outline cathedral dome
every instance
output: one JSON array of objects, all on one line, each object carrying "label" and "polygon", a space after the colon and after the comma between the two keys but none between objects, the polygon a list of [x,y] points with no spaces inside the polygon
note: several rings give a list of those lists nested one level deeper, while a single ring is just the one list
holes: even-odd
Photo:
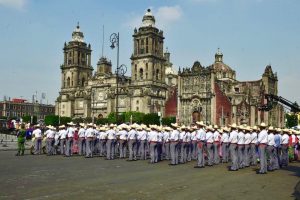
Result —
[{"label": "cathedral dome", "polygon": [[72,41],[83,42],[84,42],[84,36],[80,29],[79,22],[78,23],[75,29],[72,34]]},{"label": "cathedral dome", "polygon": [[151,27],[155,27],[155,19],[151,11],[151,9],[147,9],[147,11],[143,17],[142,23],[142,27],[149,27],[149,26]]}]

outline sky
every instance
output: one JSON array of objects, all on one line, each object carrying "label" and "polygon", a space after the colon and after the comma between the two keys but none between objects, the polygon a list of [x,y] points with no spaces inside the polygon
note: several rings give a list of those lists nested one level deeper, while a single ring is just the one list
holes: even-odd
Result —
[{"label": "sky", "polygon": [[[140,27],[143,15],[150,7],[156,19],[156,26],[164,31],[164,48],[168,47],[173,65],[176,70],[180,67],[191,67],[196,60],[200,61],[202,65],[207,66],[214,62],[214,55],[219,47],[224,56],[223,61],[237,72],[237,79],[243,81],[260,79],[266,66],[271,64],[273,71],[277,73],[279,81],[279,95],[291,101],[300,103],[300,94],[299,90],[300,82],[300,25],[300,0],[294,0],[137,0],[36,0],[0,0],[0,69],[1,73],[0,82],[0,99],[6,97],[31,99],[33,95],[37,93],[40,100],[42,92],[47,94],[42,103],[54,103],[59,94],[61,85],[60,66],[63,62],[63,43],[71,40],[71,35],[78,21],[85,38],[85,42],[92,45],[92,65],[96,70],[96,64],[102,54],[102,43],[104,47],[104,55],[112,61],[114,70],[116,63],[116,50],[110,50],[109,34],[116,32],[120,32],[120,64],[125,64],[130,72],[130,59],[133,49],[132,35],[135,27]],[[104,42],[102,38],[103,24],[104,28]]]}]

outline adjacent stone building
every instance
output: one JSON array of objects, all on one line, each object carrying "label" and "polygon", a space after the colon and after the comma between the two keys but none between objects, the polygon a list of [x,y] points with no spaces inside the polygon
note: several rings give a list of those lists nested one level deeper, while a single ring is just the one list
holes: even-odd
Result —
[{"label": "adjacent stone building", "polygon": [[197,60],[191,68],[185,68],[178,73],[178,88],[179,92],[178,97],[178,118],[180,123],[189,124],[201,120],[205,121],[209,124],[226,125],[231,123],[255,125],[263,122],[278,127],[284,127],[284,111],[282,105],[276,105],[270,112],[262,112],[257,108],[264,103],[264,94],[278,94],[278,81],[277,74],[273,72],[271,66],[266,67],[261,79],[254,81],[238,81],[236,78],[236,72],[230,67],[223,62],[223,55],[219,50],[215,55],[215,62],[211,65],[207,67],[202,66]]}]

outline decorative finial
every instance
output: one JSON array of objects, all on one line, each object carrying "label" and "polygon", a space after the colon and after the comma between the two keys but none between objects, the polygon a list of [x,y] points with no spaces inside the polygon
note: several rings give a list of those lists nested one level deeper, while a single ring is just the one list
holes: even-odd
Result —
[{"label": "decorative finial", "polygon": [[148,7],[147,12],[151,12],[151,9],[149,8]]},{"label": "decorative finial", "polygon": [[77,28],[79,29],[80,28],[79,24],[79,20],[77,23]]}]

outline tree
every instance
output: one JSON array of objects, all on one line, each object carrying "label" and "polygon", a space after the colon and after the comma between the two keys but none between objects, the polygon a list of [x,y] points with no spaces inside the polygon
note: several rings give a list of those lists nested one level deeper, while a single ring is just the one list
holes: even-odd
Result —
[{"label": "tree", "polygon": [[287,114],[285,115],[286,119],[286,127],[289,128],[293,127],[298,125],[298,119],[297,115],[293,114]]},{"label": "tree", "polygon": [[176,121],[176,117],[172,116],[168,117],[166,117],[162,118],[162,124],[164,125],[171,126],[171,123],[175,123]]},{"label": "tree", "polygon": [[116,123],[116,114],[113,112],[109,114],[107,118],[108,119],[108,123]]},{"label": "tree", "polygon": [[[31,123],[31,116],[27,115],[27,116],[22,117],[24,123]],[[33,117],[32,123],[35,124],[37,123],[37,118],[38,117],[34,116]]]},{"label": "tree", "polygon": [[153,124],[160,125],[160,118],[157,113],[147,113],[149,114],[145,114],[143,119],[143,123],[147,125]]},{"label": "tree", "polygon": [[124,121],[127,122],[131,122],[131,116],[132,118],[132,123],[142,123],[143,121],[143,119],[145,115],[144,113],[132,111],[128,111],[130,112],[125,112],[124,115]]},{"label": "tree", "polygon": [[68,123],[72,121],[73,120],[69,117],[60,117],[60,124],[66,125]]},{"label": "tree", "polygon": [[57,126],[59,125],[59,116],[55,115],[47,115],[49,116],[45,116],[45,123],[48,127],[48,125]]},{"label": "tree", "polygon": [[99,125],[109,124],[108,123],[108,118],[100,118],[96,120],[96,124]]}]

